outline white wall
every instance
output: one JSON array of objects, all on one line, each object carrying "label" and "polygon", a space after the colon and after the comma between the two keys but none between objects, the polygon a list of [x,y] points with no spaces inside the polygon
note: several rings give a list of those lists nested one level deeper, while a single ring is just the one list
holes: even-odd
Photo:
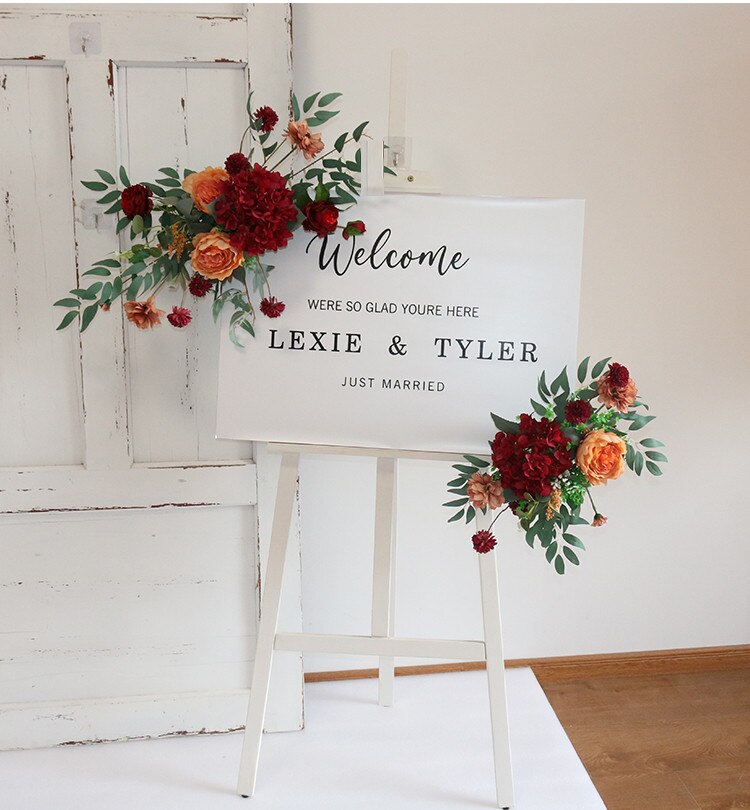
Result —
[{"label": "white wall", "polygon": [[[587,201],[579,354],[609,355],[628,366],[658,419],[652,433],[667,442],[670,462],[662,479],[622,479],[599,496],[600,509],[611,518],[607,527],[580,532],[588,547],[580,568],[558,578],[537,550],[528,549],[509,516],[500,531],[504,630],[508,658],[746,643],[750,640],[750,598],[746,582],[750,559],[746,521],[748,440],[745,413],[750,390],[747,303],[750,293],[750,217],[746,199],[750,181],[750,9],[746,6],[306,5],[294,6],[295,84],[299,97],[319,89],[343,91],[347,122],[371,118],[373,135],[386,135],[389,52],[400,47],[409,53],[409,134],[413,139],[413,168],[431,170],[450,194],[581,197]],[[302,487],[304,620],[307,630],[368,632],[374,467],[367,461],[315,459],[305,462]],[[449,470],[412,462],[402,466],[397,631],[413,635],[476,636],[480,631],[476,564],[466,528],[445,525],[444,486]],[[366,659],[310,656],[308,671],[373,665]]]}]

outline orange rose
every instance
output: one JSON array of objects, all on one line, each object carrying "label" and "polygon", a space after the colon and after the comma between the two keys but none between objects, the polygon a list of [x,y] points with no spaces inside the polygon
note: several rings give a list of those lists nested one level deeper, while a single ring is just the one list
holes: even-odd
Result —
[{"label": "orange rose", "polygon": [[207,167],[203,170],[189,175],[182,181],[182,188],[191,195],[196,206],[204,212],[209,213],[208,205],[224,193],[224,182],[228,180],[229,176],[223,168],[217,167]]},{"label": "orange rose", "polygon": [[626,444],[618,435],[601,430],[595,430],[587,433],[578,448],[576,455],[576,463],[587,479],[593,485],[605,484],[610,480],[618,478],[624,470],[625,462]]},{"label": "orange rose", "polygon": [[490,475],[477,472],[470,477],[467,487],[467,495],[471,503],[475,508],[485,510],[488,505],[491,510],[495,509],[502,505],[504,501],[502,490],[502,485],[498,482],[493,481]]},{"label": "orange rose", "polygon": [[232,247],[228,235],[217,230],[197,235],[193,239],[194,248],[191,254],[190,260],[195,271],[206,278],[217,280],[223,280],[231,276],[233,272],[243,261],[243,253]]}]

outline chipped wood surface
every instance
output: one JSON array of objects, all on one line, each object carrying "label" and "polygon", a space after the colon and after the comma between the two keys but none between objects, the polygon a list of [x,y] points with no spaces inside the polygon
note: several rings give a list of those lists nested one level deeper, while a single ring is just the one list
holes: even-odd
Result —
[{"label": "chipped wood surface", "polygon": [[[85,334],[54,332],[61,312],[51,307],[92,263],[119,249],[114,229],[85,230],[80,216],[82,201],[100,196],[79,185],[99,168],[125,165],[134,183],[171,162],[197,169],[216,164],[236,146],[242,127],[248,73],[249,23],[245,16],[211,16],[157,11],[84,13],[63,9],[0,12],[0,189],[0,275],[8,294],[0,305],[0,583],[0,749],[236,729],[243,718],[255,640],[258,525],[254,505],[269,500],[268,483],[258,492],[251,444],[214,440],[217,335],[206,306],[188,335],[166,327],[146,335],[129,330],[118,311],[96,319]],[[101,24],[102,54],[70,53],[69,27],[72,22]],[[301,726],[301,700],[280,695],[277,729]],[[251,24],[256,40],[266,42],[283,28],[289,8],[263,12],[266,34]],[[288,102],[290,81],[287,34],[282,49],[286,71],[272,70],[268,86]]]}]

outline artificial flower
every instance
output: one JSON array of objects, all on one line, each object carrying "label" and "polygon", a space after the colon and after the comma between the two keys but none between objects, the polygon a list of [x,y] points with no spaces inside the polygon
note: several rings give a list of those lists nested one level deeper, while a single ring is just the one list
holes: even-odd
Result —
[{"label": "artificial flower", "polygon": [[479,553],[486,553],[492,550],[496,545],[496,539],[488,530],[478,530],[472,537],[473,548]]},{"label": "artificial flower", "polygon": [[285,247],[292,235],[289,225],[297,219],[297,210],[293,203],[293,194],[284,177],[277,172],[268,170],[256,163],[252,168],[242,170],[232,176],[226,184],[224,194],[216,201],[214,212],[217,223],[231,233],[231,244],[237,250],[255,256]]},{"label": "artificial flower", "polygon": [[193,296],[199,298],[204,297],[211,288],[213,283],[210,279],[204,277],[196,273],[191,278],[188,284],[188,289]]},{"label": "artificial flower", "polygon": [[576,452],[576,464],[591,485],[597,485],[604,484],[619,477],[625,469],[625,455],[627,447],[623,439],[613,433],[602,430],[595,430],[586,434]]},{"label": "artificial flower", "polygon": [[193,199],[195,206],[205,213],[210,213],[209,205],[224,193],[225,181],[229,179],[229,175],[225,169],[220,167],[206,167],[203,171],[191,173],[182,181],[182,187]]},{"label": "artificial flower", "polygon": [[272,131],[279,119],[275,111],[270,106],[262,106],[255,111],[254,116],[256,122],[259,126],[260,131],[264,133],[268,133]]},{"label": "artificial flower", "polygon": [[154,297],[150,296],[144,301],[128,301],[124,303],[123,307],[128,320],[136,325],[136,327],[143,330],[148,329],[160,324],[162,315],[164,315],[164,311],[157,308],[154,304]]},{"label": "artificial flower", "polygon": [[143,217],[149,214],[153,209],[152,192],[150,188],[143,184],[136,184],[126,187],[122,192],[121,199],[121,203],[123,214],[130,220],[139,215]]},{"label": "artificial flower", "polygon": [[611,363],[608,370],[597,382],[598,400],[603,403],[606,407],[613,408],[623,413],[627,412],[630,406],[635,403],[638,392],[634,382],[630,376],[627,368],[617,363]]},{"label": "artificial flower", "polygon": [[236,174],[242,170],[250,168],[250,163],[248,159],[244,154],[237,152],[228,156],[225,162],[225,167],[226,171],[230,176]]},{"label": "artificial flower", "polygon": [[287,130],[283,133],[293,147],[297,149],[303,153],[306,159],[310,160],[317,155],[324,149],[324,145],[319,134],[313,134],[309,132],[308,124],[304,121],[290,121]]},{"label": "artificial flower", "polygon": [[316,233],[321,238],[327,235],[334,233],[337,227],[338,217],[338,211],[335,205],[327,201],[310,202],[304,209],[305,219],[303,223],[304,230]]},{"label": "artificial flower", "polygon": [[570,424],[575,425],[582,424],[586,422],[592,414],[593,410],[590,404],[587,400],[579,400],[570,400],[565,406],[564,413],[565,418]]},{"label": "artificial flower", "polygon": [[363,234],[366,230],[365,223],[359,219],[355,221],[349,221],[343,230],[343,236],[345,240],[352,236],[357,236]]},{"label": "artificial flower", "polygon": [[276,318],[281,316],[285,308],[285,304],[279,301],[273,296],[269,298],[267,297],[262,299],[260,303],[260,309],[263,314],[270,318]]},{"label": "artificial flower", "polygon": [[235,269],[240,266],[243,260],[242,252],[233,247],[227,234],[215,229],[210,232],[196,235],[193,240],[193,250],[190,257],[191,263],[195,271],[206,278],[214,280],[224,280],[231,276]]},{"label": "artificial flower", "polygon": [[490,475],[477,472],[469,479],[466,493],[472,505],[477,509],[485,510],[488,505],[491,510],[500,507],[504,502],[502,486],[499,482],[494,481]]},{"label": "artificial flower", "polygon": [[191,310],[181,307],[174,306],[171,313],[166,316],[169,323],[176,328],[182,328],[186,326],[191,322],[192,318]]}]

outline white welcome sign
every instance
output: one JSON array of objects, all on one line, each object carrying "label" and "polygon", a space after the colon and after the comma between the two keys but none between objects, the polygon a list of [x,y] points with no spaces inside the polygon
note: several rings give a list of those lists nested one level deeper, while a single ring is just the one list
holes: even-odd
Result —
[{"label": "white welcome sign", "polygon": [[323,240],[300,230],[287,248],[268,261],[279,268],[271,277],[274,295],[287,305],[282,316],[273,320],[258,314],[255,337],[242,350],[232,344],[222,329],[217,435],[224,438],[378,448],[485,453],[494,430],[489,411],[511,418],[528,411],[540,372],[556,373],[576,360],[584,205],[579,200],[524,200],[403,195],[364,198],[350,214],[366,223],[366,234],[344,241],[340,232]]}]

